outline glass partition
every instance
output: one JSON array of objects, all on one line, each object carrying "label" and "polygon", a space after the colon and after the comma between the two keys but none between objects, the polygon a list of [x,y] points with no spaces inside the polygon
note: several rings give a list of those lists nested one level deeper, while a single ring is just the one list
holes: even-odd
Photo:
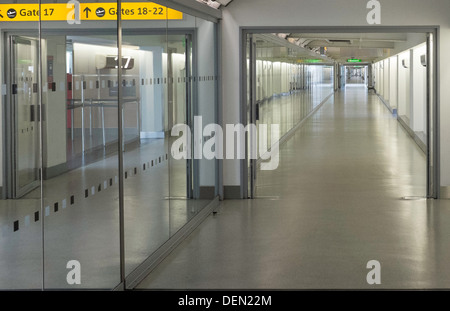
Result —
[{"label": "glass partition", "polygon": [[[182,226],[186,224],[191,215],[196,213],[196,208],[189,209],[189,201],[193,199],[194,175],[194,162],[193,155],[194,133],[195,129],[193,125],[194,109],[197,96],[195,88],[197,84],[195,62],[196,22],[196,18],[185,13],[182,20],[168,20],[167,27],[168,60],[167,73],[170,81],[167,100],[168,106],[166,122],[168,131],[168,142],[171,157],[169,161],[169,178],[170,182],[169,205],[169,230],[171,237]],[[181,125],[182,129],[178,130]]]},{"label": "glass partition", "polygon": [[[2,160],[2,199],[0,203],[0,289],[112,289],[120,284],[166,243],[217,196],[217,157],[203,157],[203,144],[215,151],[214,139],[217,131],[207,131],[207,125],[217,123],[216,24],[148,1],[119,1],[120,9],[116,2],[83,0],[58,3],[52,0],[18,1],[0,5],[2,43],[1,84],[6,86],[2,98]],[[172,131],[177,125],[185,125],[184,132]],[[193,126],[200,116],[199,128]],[[183,136],[187,142],[179,144]],[[116,19],[121,11],[121,22]],[[194,134],[200,135],[196,142]]]},{"label": "glass partition", "polygon": [[[297,126],[329,96],[334,92],[334,65],[328,64],[321,60],[311,59],[311,55],[305,54],[302,50],[288,49],[280,55],[278,43],[274,43],[272,34],[248,34],[246,42],[247,68],[247,124],[255,124],[258,128],[258,137],[252,147],[250,134],[248,140],[248,193],[250,197],[259,196],[263,197],[268,195],[266,186],[270,183],[265,174],[259,167],[262,162],[259,145],[263,142],[269,147],[276,142],[272,140],[272,132],[275,128],[274,125],[279,125],[279,135],[281,139]],[[252,161],[250,157],[252,148],[258,152],[258,159]]]},{"label": "glass partition", "polygon": [[[139,103],[136,111],[124,109],[124,117],[139,136],[136,142],[125,147],[124,158],[125,234],[125,250],[126,276],[136,270],[148,258],[158,250],[216,196],[216,158],[203,163],[213,163],[208,167],[200,168],[200,160],[195,159],[195,129],[194,121],[196,116],[205,116],[205,122],[215,122],[216,91],[215,62],[215,26],[212,22],[209,28],[194,16],[162,7],[153,3],[143,2],[140,6],[141,12],[148,11],[147,21],[126,20],[122,21],[123,31],[122,55],[134,55],[134,73],[136,77],[136,92]],[[207,80],[214,89],[200,94]],[[201,173],[210,170],[210,180],[201,180]],[[123,75],[129,75],[131,70],[123,70]],[[138,117],[137,122],[132,123],[137,113]],[[204,107],[199,111],[200,101]],[[205,67],[199,69],[200,63]],[[126,6],[128,1],[121,3]],[[208,190],[202,189],[203,184]]]},{"label": "glass partition", "polygon": [[[168,163],[169,147],[167,139],[168,131],[167,119],[169,86],[167,71],[169,64],[168,59],[169,55],[167,39],[167,14],[168,10],[157,5],[147,2],[138,8],[141,13],[150,11],[148,21],[123,20],[123,38],[122,55],[134,59],[134,69],[123,69],[124,80],[128,80],[130,85],[135,81],[135,95],[138,100],[136,106],[127,104],[127,94],[124,94],[124,126],[126,131],[136,133],[138,139],[135,143],[125,146],[124,159],[125,236],[125,253],[126,275],[130,274],[138,266],[169,239],[169,167]],[[126,7],[128,1],[122,1],[122,5]]]},{"label": "glass partition", "polygon": [[[65,21],[47,20],[44,15],[41,24],[41,39],[43,130],[43,160],[44,260],[45,264],[44,289],[107,289],[115,287],[120,281],[119,206],[118,170],[119,114],[118,87],[121,82],[118,78],[118,65],[117,16],[112,16],[106,21],[89,20],[97,16],[99,11],[109,9],[85,0],[73,6],[73,15]],[[41,11],[51,13],[52,9],[59,10],[51,0],[42,0]],[[133,132],[123,130],[128,142],[133,138]],[[75,272],[79,266],[81,272],[78,279]],[[96,11],[89,15],[88,9]]]},{"label": "glass partition", "polygon": [[[168,20],[168,44],[169,58],[168,75],[171,82],[168,100],[170,109],[168,119],[169,127],[171,158],[169,162],[170,166],[170,231],[171,237],[208,204],[216,195],[216,165],[218,157],[215,153],[219,140],[216,125],[216,59],[215,24],[189,15],[185,13],[183,20]],[[177,131],[171,132],[172,127],[185,124],[190,131],[186,133]],[[179,140],[190,136],[181,145]],[[173,155],[177,153],[181,154],[181,158]],[[183,29],[182,33],[178,35],[179,29]]]}]

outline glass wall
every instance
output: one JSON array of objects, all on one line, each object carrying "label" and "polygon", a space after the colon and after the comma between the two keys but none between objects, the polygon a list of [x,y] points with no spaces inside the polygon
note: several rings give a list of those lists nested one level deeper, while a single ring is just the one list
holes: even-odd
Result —
[{"label": "glass wall", "polygon": [[[312,59],[311,55],[301,48],[296,47],[288,48],[280,46],[273,38],[274,34],[252,34],[247,39],[247,110],[248,122],[258,125],[258,137],[252,147],[250,134],[248,141],[248,150],[260,151],[260,144],[267,139],[266,146],[270,147],[276,142],[272,140],[273,125],[279,125],[279,137],[282,138],[304,120],[329,96],[334,93],[334,65],[320,59]],[[261,187],[268,182],[265,176],[259,169],[262,162],[260,153],[257,160],[249,161],[248,166],[249,196],[256,195],[267,196],[267,191]],[[266,130],[260,126],[265,124]],[[322,57],[317,53],[317,58]]]},{"label": "glass wall", "polygon": [[[280,124],[280,137],[282,137],[308,116],[326,97],[333,93],[333,86],[334,82],[333,71],[333,66],[322,64],[321,65],[276,61],[264,58],[257,58],[256,63],[257,98],[258,108],[258,124]],[[267,135],[268,143],[268,147],[272,144],[270,140],[271,135]]]},{"label": "glass wall", "polygon": [[14,8],[1,4],[2,23],[1,44],[1,62],[0,66],[2,91],[1,102],[1,144],[2,172],[1,176],[2,200],[0,200],[0,224],[1,228],[0,247],[0,289],[42,289],[43,271],[42,249],[43,245],[42,227],[43,212],[41,204],[42,183],[39,173],[42,169],[41,127],[40,116],[40,103],[41,91],[39,87],[40,78],[39,39],[39,21],[35,19],[27,22],[26,31],[8,32],[5,27],[14,27],[12,20],[20,18],[20,10],[27,6],[33,9],[39,9],[38,1],[18,1]]},{"label": "glass wall", "polygon": [[[2,106],[2,196],[0,203],[0,223],[2,231],[0,243],[0,289],[113,289],[138,268],[215,198],[217,194],[217,158],[206,159],[200,151],[215,134],[208,132],[207,124],[217,123],[216,24],[148,1],[122,1],[118,4],[111,2],[80,1],[72,6],[50,0],[42,0],[40,5],[38,1],[22,1],[1,6],[0,11],[8,10],[8,22],[1,25],[1,79],[6,88],[1,98]],[[117,12],[122,12],[119,23]]]},{"label": "glass wall", "polygon": [[[42,0],[41,9],[44,13],[41,25],[41,46],[42,82],[43,194],[42,201],[44,212],[44,289],[77,288],[112,288],[120,282],[119,205],[119,193],[118,180],[119,176],[118,139],[119,135],[118,112],[119,107],[118,86],[118,71],[115,60],[118,56],[117,27],[116,16],[110,21],[103,21],[100,29],[92,27],[97,22],[81,20],[79,25],[74,18],[72,25],[65,21],[46,20],[45,12],[50,15],[54,0]],[[81,277],[80,284],[70,284],[64,276],[68,274],[68,265],[74,267],[78,262],[81,268]],[[89,1],[80,1],[81,18],[85,18],[88,12],[83,9]],[[124,131],[124,135],[129,140],[132,133]]]}]

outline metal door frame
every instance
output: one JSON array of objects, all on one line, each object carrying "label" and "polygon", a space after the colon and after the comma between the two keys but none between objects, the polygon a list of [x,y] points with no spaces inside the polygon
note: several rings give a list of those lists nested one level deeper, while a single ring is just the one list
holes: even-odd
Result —
[{"label": "metal door frame", "polygon": [[[427,158],[427,198],[440,198],[440,149],[439,116],[440,116],[438,103],[439,99],[439,48],[438,31],[436,32],[428,32],[426,44],[427,51],[426,82],[426,102],[427,120],[426,124],[427,132],[427,150],[426,154]],[[432,39],[433,44],[430,43]]]},{"label": "metal door frame", "polygon": [[[427,35],[428,64],[432,63],[432,66],[427,66],[427,119],[428,136],[427,151],[427,192],[426,197],[430,199],[438,199],[441,197],[440,176],[440,87],[439,83],[440,79],[440,53],[439,49],[440,27],[433,25],[431,26],[337,26],[336,27],[324,26],[282,27],[284,26],[262,27],[240,27],[240,121],[245,126],[249,124],[246,111],[247,99],[247,36],[253,34],[276,33],[421,33]],[[248,198],[252,191],[248,186],[248,170],[247,159],[240,161],[240,174],[241,198]],[[431,56],[429,42],[430,38],[429,34],[432,34],[433,40],[433,52]],[[247,149],[246,158],[249,154]]]},{"label": "metal door frame", "polygon": [[[196,102],[193,97],[196,93],[193,87],[192,78],[194,75],[192,71],[193,65],[195,65],[190,63],[195,61],[192,57],[192,53],[195,57],[196,53],[193,51],[194,47],[194,33],[185,33],[185,62],[186,70],[185,74],[186,82],[185,86],[186,88],[185,119],[186,125],[193,130],[193,125],[194,111],[196,111],[192,105],[193,102]],[[193,160],[192,156],[194,152],[194,140],[195,134],[191,129],[191,144],[190,148],[191,154],[191,158],[186,160],[186,194],[187,198],[192,199],[197,191],[194,189],[198,188],[199,178],[197,174],[198,172],[198,160]]]},{"label": "metal door frame", "polygon": [[[248,113],[250,117],[249,124],[256,124],[257,120],[256,119],[256,91],[257,87],[256,82],[256,44],[253,39],[253,35],[249,33],[248,38],[250,46],[249,50],[250,56],[249,66],[250,78],[249,76],[251,89],[249,101],[250,100],[248,109],[249,109]],[[250,199],[255,197],[256,180],[257,176],[257,159],[248,159],[250,165],[249,170],[250,170],[249,177],[250,178],[249,183],[250,188],[247,195]],[[256,147],[256,142],[251,140],[254,139],[253,135],[246,135],[246,139],[247,157],[252,151],[248,150],[249,142],[252,149],[254,143]]]}]

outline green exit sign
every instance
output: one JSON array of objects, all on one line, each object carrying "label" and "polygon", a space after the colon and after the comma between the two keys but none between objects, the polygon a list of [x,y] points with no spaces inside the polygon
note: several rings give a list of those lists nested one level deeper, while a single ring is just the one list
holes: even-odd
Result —
[{"label": "green exit sign", "polygon": [[348,59],[347,62],[350,63],[359,63],[363,61],[360,59]]}]

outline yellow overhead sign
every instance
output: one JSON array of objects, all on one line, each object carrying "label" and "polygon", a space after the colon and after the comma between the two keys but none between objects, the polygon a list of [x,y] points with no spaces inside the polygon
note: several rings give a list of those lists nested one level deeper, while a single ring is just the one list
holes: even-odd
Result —
[{"label": "yellow overhead sign", "polygon": [[[78,8],[71,4],[41,4],[41,10],[39,8],[39,4],[0,4],[0,22],[31,21],[39,21],[40,12],[42,10],[41,21],[65,21],[72,22],[76,20],[83,21],[117,20],[117,3],[113,2],[110,3],[81,3]],[[183,13],[151,2],[122,2],[121,16],[123,20],[179,20],[183,19]]]}]

